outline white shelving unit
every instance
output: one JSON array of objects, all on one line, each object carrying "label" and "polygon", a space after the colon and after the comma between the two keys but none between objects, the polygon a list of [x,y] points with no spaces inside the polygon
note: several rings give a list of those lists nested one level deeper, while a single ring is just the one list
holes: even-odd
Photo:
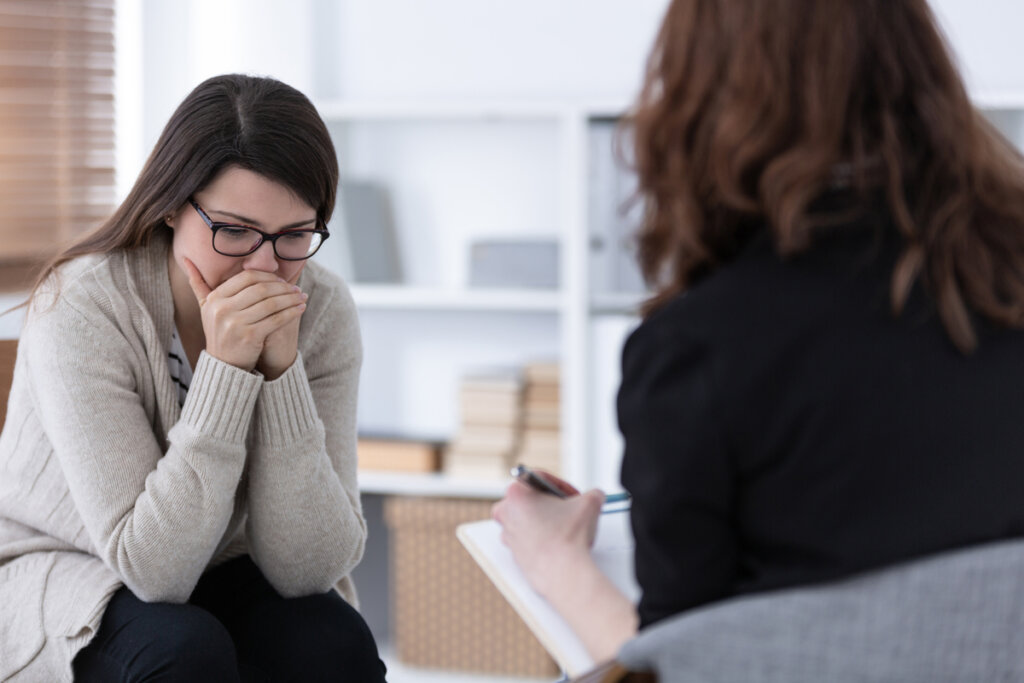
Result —
[{"label": "white shelving unit", "polygon": [[360,489],[364,494],[381,495],[400,495],[491,499],[501,498],[508,484],[500,481],[484,481],[448,476],[442,473],[424,474],[410,474],[386,472],[361,472],[360,477]]},{"label": "white shelving unit", "polygon": [[[626,102],[348,102],[316,102],[334,137],[343,178],[376,182],[390,189],[403,282],[391,284],[351,284],[363,333],[364,361],[360,392],[359,425],[362,431],[451,439],[458,429],[458,384],[462,376],[480,369],[518,365],[534,360],[560,360],[562,378],[562,471],[567,478],[583,487],[598,485],[615,491],[620,447],[613,410],[621,338],[635,320],[630,314],[641,300],[638,294],[591,290],[592,259],[590,173],[594,128],[625,110]],[[366,558],[355,574],[369,625],[384,643],[392,629],[386,607],[392,598],[386,580],[388,530],[382,516],[383,497],[395,495],[493,499],[503,496],[508,480],[468,480],[444,474],[359,473],[370,534]],[[559,285],[552,290],[471,288],[467,264],[474,239],[550,240],[558,244]],[[410,680],[456,680],[456,673],[412,671],[390,656],[388,662]],[[466,680],[500,680],[466,673]],[[317,258],[331,267],[330,252]]]},{"label": "white shelving unit", "polygon": [[[449,439],[457,432],[457,383],[462,374],[487,367],[516,365],[538,358],[559,358],[563,367],[563,473],[578,485],[616,487],[619,447],[611,407],[614,391],[606,376],[617,371],[616,350],[636,318],[644,293],[602,288],[592,269],[593,232],[599,219],[587,185],[594,182],[595,153],[611,154],[608,123],[625,110],[627,102],[344,102],[330,101],[317,103],[335,137],[344,176],[374,179],[392,188],[399,248],[408,281],[389,285],[353,283],[352,289],[362,319],[367,359],[362,381],[361,427],[373,432],[419,434],[436,439]],[[467,283],[468,247],[473,240],[498,236],[509,239],[544,238],[556,241],[560,250],[560,286],[553,290],[471,288]],[[506,482],[450,480],[442,475],[367,475],[362,484],[367,493],[500,497]],[[1004,90],[977,93],[974,101],[1009,139],[1024,148],[1024,93]],[[493,214],[500,217],[488,226],[485,218]],[[605,137],[593,137],[604,127]],[[601,205],[610,211],[615,201]]]},{"label": "white shelving unit", "polygon": [[[457,387],[460,376],[482,368],[518,365],[537,359],[559,359],[562,371],[562,472],[582,487],[615,480],[607,472],[618,465],[594,461],[589,435],[592,431],[591,324],[595,316],[628,314],[641,300],[637,293],[591,292],[588,274],[591,246],[588,190],[592,126],[621,114],[627,102],[545,102],[529,101],[445,102],[360,102],[326,101],[316,102],[334,137],[344,178],[381,183],[390,191],[404,282],[389,284],[351,284],[363,325],[365,365],[361,383],[360,428],[368,432],[400,433],[449,440],[458,429]],[[559,248],[559,287],[551,290],[474,288],[468,285],[468,264],[471,242],[483,239],[551,239]],[[441,475],[365,475],[360,483],[366,493],[500,497],[507,481],[453,481]],[[397,379],[396,368],[413,369]],[[320,260],[332,266],[329,253]]]}]

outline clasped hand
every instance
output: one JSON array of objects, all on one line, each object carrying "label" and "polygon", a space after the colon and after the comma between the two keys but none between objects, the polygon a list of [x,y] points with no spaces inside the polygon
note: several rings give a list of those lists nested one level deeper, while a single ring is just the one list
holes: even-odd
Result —
[{"label": "clasped hand", "polygon": [[246,270],[230,278],[215,288],[211,288],[193,263],[186,258],[184,262],[192,290],[199,302],[206,352],[217,359],[246,371],[257,369],[269,380],[276,379],[291,366],[297,355],[299,322],[305,309],[307,296],[295,284],[266,271]]}]

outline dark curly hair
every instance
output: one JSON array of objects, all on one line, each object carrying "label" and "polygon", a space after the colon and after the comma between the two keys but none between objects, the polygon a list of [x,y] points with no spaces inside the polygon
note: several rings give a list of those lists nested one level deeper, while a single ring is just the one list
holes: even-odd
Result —
[{"label": "dark curly hair", "polygon": [[892,275],[892,307],[898,315],[918,278],[935,301],[944,327],[956,348],[969,353],[978,341],[971,319],[973,311],[1004,326],[1024,326],[1024,161],[972,105],[926,0],[673,0],[648,61],[644,87],[625,125],[632,136],[644,218],[638,234],[640,266],[656,293],[644,309],[651,312],[729,259],[744,228],[754,222],[770,225],[778,252],[787,256],[812,246],[814,231],[827,218],[813,213],[812,204],[828,190],[838,168],[849,169],[847,183],[859,197],[882,197],[906,244]]}]

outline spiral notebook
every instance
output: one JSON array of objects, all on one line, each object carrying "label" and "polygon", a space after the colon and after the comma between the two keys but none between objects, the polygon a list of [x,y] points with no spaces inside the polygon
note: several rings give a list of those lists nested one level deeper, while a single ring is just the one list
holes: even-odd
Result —
[{"label": "spiral notebook", "polygon": [[[510,552],[500,539],[501,528],[494,520],[484,520],[460,525],[456,530],[456,535],[474,559],[507,600],[562,669],[570,676],[578,676],[596,665],[577,636],[546,600],[534,591],[516,564]],[[620,590],[635,603],[640,593],[633,571],[633,556],[634,546],[627,510],[601,514],[592,554],[599,567]]]}]

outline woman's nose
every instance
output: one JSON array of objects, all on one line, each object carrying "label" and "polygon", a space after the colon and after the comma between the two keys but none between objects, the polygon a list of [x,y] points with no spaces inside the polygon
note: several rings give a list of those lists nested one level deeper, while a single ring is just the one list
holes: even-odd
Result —
[{"label": "woman's nose", "polygon": [[279,263],[273,248],[273,244],[269,241],[265,241],[257,250],[245,258],[244,269],[257,270],[267,272],[276,272],[279,268]]}]

